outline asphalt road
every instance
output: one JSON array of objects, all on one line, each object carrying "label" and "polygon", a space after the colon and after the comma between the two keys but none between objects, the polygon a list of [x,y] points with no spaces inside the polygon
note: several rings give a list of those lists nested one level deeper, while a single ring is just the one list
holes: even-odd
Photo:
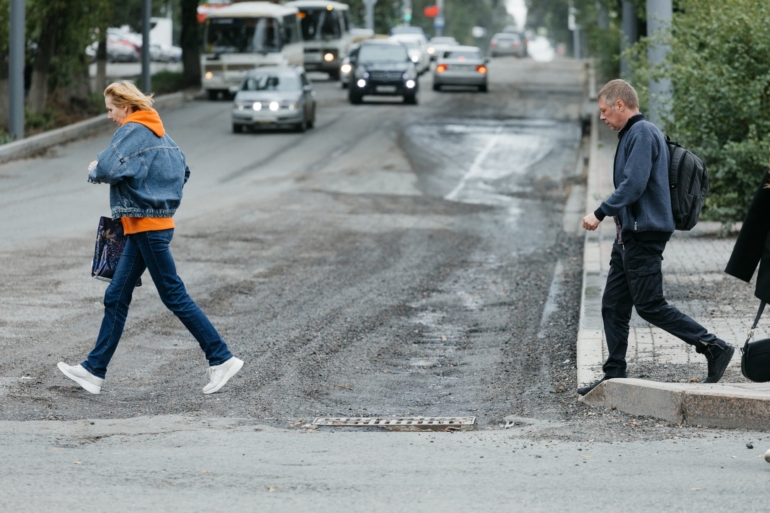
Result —
[{"label": "asphalt road", "polygon": [[[162,115],[168,131],[184,150],[193,173],[178,215],[172,251],[191,294],[246,366],[218,395],[202,396],[206,363],[195,341],[161,303],[149,277],[135,295],[125,332],[100,395],[91,396],[58,373],[55,362],[79,363],[92,347],[101,318],[104,284],[88,277],[96,223],[108,210],[108,188],[86,184],[86,166],[109,142],[111,133],[61,147],[40,158],[0,165],[0,348],[0,456],[4,462],[0,502],[19,511],[77,511],[112,502],[127,510],[191,511],[217,509],[287,511],[310,506],[324,511],[346,505],[379,511],[406,510],[410,504],[484,510],[605,511],[607,490],[630,493],[640,507],[621,502],[630,511],[722,511],[767,484],[770,467],[744,446],[763,435],[684,428],[612,412],[596,412],[575,399],[575,347],[582,262],[582,238],[574,226],[583,184],[579,114],[586,93],[583,65],[567,60],[544,63],[506,59],[491,62],[489,94],[465,90],[432,92],[429,75],[422,78],[419,106],[408,106],[386,99],[351,107],[337,83],[318,81],[318,125],[304,134],[277,130],[235,135],[230,132],[229,102],[195,102]],[[316,432],[302,427],[316,416],[476,416],[480,432],[435,434]],[[502,429],[510,414],[520,417],[519,426]],[[741,508],[761,510],[762,501],[751,498]]]}]

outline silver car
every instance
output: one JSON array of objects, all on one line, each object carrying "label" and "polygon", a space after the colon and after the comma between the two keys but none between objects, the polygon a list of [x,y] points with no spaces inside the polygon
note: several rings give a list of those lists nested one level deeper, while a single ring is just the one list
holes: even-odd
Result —
[{"label": "silver car", "polygon": [[430,39],[427,50],[427,52],[430,57],[431,61],[435,61],[439,55],[455,46],[460,44],[452,37],[438,36]]},{"label": "silver car", "polygon": [[526,57],[527,51],[525,42],[519,34],[513,33],[499,33],[494,35],[490,41],[489,53],[492,57],[503,56],[513,56],[521,58]]},{"label": "silver car", "polygon": [[438,92],[441,87],[446,85],[459,86],[476,86],[481,92],[488,92],[487,82],[488,73],[487,66],[488,61],[484,56],[480,48],[471,46],[456,46],[445,51],[438,57],[433,76],[433,89]]},{"label": "silver car", "polygon": [[270,67],[257,68],[249,71],[243,79],[235,96],[232,111],[232,131],[240,134],[246,126],[252,128],[264,126],[291,126],[301,132],[313,127],[316,119],[316,107],[315,92],[303,68],[299,67]]}]

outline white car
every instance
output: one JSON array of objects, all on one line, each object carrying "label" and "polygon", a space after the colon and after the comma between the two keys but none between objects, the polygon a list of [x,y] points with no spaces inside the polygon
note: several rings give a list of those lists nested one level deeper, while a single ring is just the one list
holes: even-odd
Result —
[{"label": "white car", "polygon": [[398,34],[389,38],[389,40],[395,41],[400,43],[406,47],[410,58],[414,64],[418,74],[422,74],[430,69],[430,58],[427,52],[427,45],[424,38],[418,34]]},{"label": "white car", "polygon": [[439,36],[431,38],[428,44],[427,52],[431,60],[436,60],[439,55],[453,46],[457,46],[460,44],[452,37]]}]

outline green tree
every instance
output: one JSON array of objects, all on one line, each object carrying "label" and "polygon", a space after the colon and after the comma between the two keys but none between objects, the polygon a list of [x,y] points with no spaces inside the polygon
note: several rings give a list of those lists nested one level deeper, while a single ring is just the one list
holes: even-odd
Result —
[{"label": "green tree", "polygon": [[676,140],[693,151],[703,159],[709,171],[710,190],[706,202],[704,218],[725,221],[738,221],[743,219],[754,192],[767,168],[770,157],[770,30],[770,3],[751,0],[681,0],[674,16],[673,29],[667,63],[651,71],[644,60],[646,42],[637,47],[637,79],[635,86],[647,97],[648,75],[670,77],[673,85],[673,100],[670,106],[672,116],[665,124],[666,131]]}]

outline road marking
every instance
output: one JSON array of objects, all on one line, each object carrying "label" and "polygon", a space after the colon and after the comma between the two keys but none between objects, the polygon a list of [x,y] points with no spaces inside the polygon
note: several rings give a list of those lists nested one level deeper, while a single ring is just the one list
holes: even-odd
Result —
[{"label": "road marking", "polygon": [[449,193],[444,198],[451,201],[455,200],[461,191],[465,186],[468,180],[481,174],[482,164],[499,140],[503,130],[503,126],[499,125],[493,136],[489,141],[484,149],[477,155],[467,173],[462,178],[458,185]]},{"label": "road marking", "polygon": [[537,337],[541,339],[545,338],[545,332],[547,323],[552,315],[556,312],[558,308],[557,299],[561,292],[564,281],[564,271],[562,261],[558,260],[555,267],[553,276],[549,291],[541,317],[540,330]]}]

